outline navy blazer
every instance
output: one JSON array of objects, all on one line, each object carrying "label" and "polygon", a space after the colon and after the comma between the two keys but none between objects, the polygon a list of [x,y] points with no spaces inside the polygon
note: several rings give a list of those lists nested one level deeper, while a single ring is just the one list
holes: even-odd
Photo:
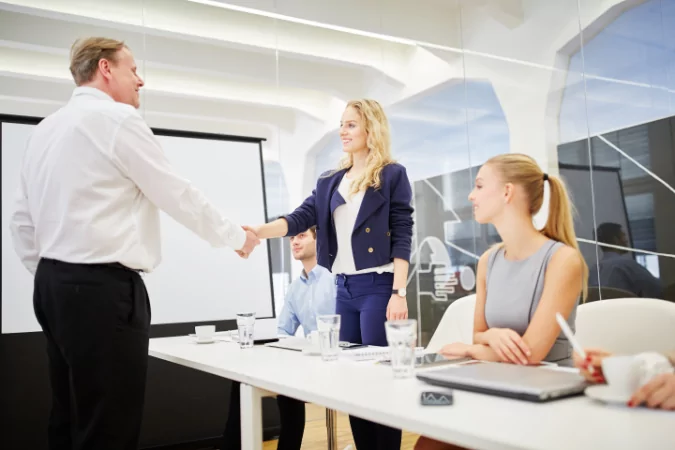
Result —
[{"label": "navy blazer", "polygon": [[[405,168],[401,165],[396,163],[385,166],[381,172],[380,188],[376,189],[369,187],[364,195],[352,234],[352,250],[356,269],[361,270],[388,264],[395,258],[410,260],[413,225],[411,200],[412,192]],[[317,239],[317,254],[318,264],[330,270],[337,254],[337,239],[333,213],[337,207],[346,202],[338,190],[341,181],[348,169],[343,169],[333,172],[327,172],[320,177],[312,194],[294,211],[285,217],[288,223],[288,236],[296,235],[316,225]]]}]

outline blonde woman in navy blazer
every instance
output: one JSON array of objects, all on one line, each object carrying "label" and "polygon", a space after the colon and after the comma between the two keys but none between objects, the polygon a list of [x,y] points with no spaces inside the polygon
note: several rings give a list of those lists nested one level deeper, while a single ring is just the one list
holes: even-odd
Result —
[{"label": "blonde woman in navy blazer", "polygon": [[[405,290],[407,282],[413,225],[411,201],[412,192],[405,168],[394,162],[391,156],[388,120],[380,104],[373,100],[359,100],[349,102],[343,114],[340,126],[340,135],[345,155],[338,169],[322,174],[312,194],[294,211],[284,218],[252,229],[260,238],[270,238],[296,234],[313,226],[317,227],[317,251],[318,263],[336,274],[337,290],[336,312],[341,315],[340,340],[379,346],[387,345],[384,326],[386,320],[407,319],[408,313]],[[357,449],[400,449],[401,431],[353,417],[349,417]]]}]

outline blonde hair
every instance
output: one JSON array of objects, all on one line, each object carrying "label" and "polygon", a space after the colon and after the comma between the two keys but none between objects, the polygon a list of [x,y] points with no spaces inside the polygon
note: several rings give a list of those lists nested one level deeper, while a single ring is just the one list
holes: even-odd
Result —
[{"label": "blonde hair", "polygon": [[[390,134],[388,120],[381,106],[377,101],[369,99],[363,99],[349,101],[346,108],[352,107],[357,111],[362,120],[367,136],[366,144],[369,151],[366,161],[366,170],[352,182],[349,195],[355,194],[370,187],[376,189],[380,188],[380,175],[385,166],[395,162],[391,156],[390,139]],[[347,169],[353,167],[353,154],[348,154],[340,162],[338,170]]]},{"label": "blonde hair", "polygon": [[484,164],[495,168],[501,177],[502,181],[523,187],[529,200],[529,215],[537,214],[543,205],[544,195],[545,178],[549,180],[550,194],[550,200],[547,221],[541,233],[550,239],[561,242],[575,249],[578,253],[583,265],[582,292],[584,301],[587,295],[588,267],[580,252],[574,229],[573,218],[573,207],[563,180],[555,176],[545,175],[533,158],[524,154],[511,153],[494,156]]},{"label": "blonde hair", "polygon": [[124,42],[117,40],[101,37],[92,37],[84,39],[79,39],[75,41],[71,48],[70,57],[70,71],[77,86],[79,86],[92,80],[97,70],[99,61],[102,59],[110,60],[114,65],[117,61],[117,52],[126,46]]}]

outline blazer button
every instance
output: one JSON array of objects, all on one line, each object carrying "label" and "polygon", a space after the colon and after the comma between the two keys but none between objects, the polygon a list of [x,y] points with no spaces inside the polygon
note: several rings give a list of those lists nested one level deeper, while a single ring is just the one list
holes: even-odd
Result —
[{"label": "blazer button", "polygon": [[387,232],[386,235],[389,236],[392,234],[389,232]]},{"label": "blazer button", "polygon": [[365,231],[366,233],[370,233],[371,229],[370,231],[370,228],[366,228]]},{"label": "blazer button", "polygon": [[368,247],[368,252],[371,253],[373,253],[374,250],[371,246],[369,249]]}]

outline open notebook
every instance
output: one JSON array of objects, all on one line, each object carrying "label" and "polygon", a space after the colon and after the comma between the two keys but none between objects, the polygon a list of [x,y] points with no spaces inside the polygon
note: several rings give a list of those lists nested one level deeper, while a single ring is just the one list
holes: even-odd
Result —
[{"label": "open notebook", "polygon": [[[375,360],[390,359],[390,351],[389,347],[370,346],[351,349],[343,349],[340,354],[340,358],[343,358],[358,361]],[[424,352],[424,347],[416,347],[415,352],[416,356],[421,356]]]}]

